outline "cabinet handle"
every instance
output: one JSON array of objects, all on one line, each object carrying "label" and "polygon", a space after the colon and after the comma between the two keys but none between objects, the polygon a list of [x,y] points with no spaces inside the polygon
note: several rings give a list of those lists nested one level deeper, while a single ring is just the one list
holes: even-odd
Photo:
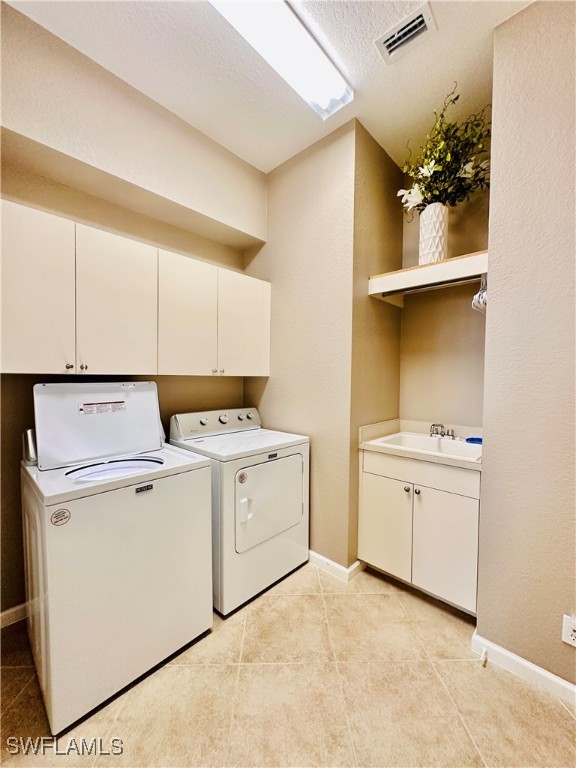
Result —
[{"label": "cabinet handle", "polygon": [[410,493],[410,486],[404,486],[404,491],[408,493],[409,491]]},{"label": "cabinet handle", "polygon": [[416,495],[420,495],[421,492],[420,489],[416,488],[414,492],[415,492]]},{"label": "cabinet handle", "polygon": [[88,370],[88,366],[84,364],[81,364],[80,366],[80,370]]},{"label": "cabinet handle", "polygon": [[217,374],[218,371],[217,368],[213,368],[212,371],[213,374]]},{"label": "cabinet handle", "polygon": [[65,370],[70,370],[74,368],[74,365],[69,363],[70,364],[66,364],[65,368],[67,369]]},{"label": "cabinet handle", "polygon": [[221,368],[223,369],[220,369],[220,374],[224,374],[225,373],[225,369]]}]

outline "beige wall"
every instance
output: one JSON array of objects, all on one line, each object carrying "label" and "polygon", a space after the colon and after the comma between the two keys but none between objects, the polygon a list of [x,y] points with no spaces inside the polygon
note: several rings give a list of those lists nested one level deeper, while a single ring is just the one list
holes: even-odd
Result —
[{"label": "beige wall", "polygon": [[[198,214],[207,220],[215,220],[261,239],[266,239],[266,196],[264,175],[138,92],[2,2],[2,126],[8,130],[8,145],[14,152],[20,166],[27,161],[26,153],[40,147],[62,154],[61,166],[64,173],[70,159],[82,163],[76,169],[86,182],[98,178],[100,196],[107,197],[106,188],[113,194],[120,181],[125,182],[127,192],[134,191],[134,201],[145,201],[145,192],[155,194],[157,211],[162,211],[162,201]],[[103,173],[104,177],[89,175],[88,168]],[[45,152],[38,155],[36,162],[48,161]],[[24,137],[28,142],[15,141],[15,137]],[[51,171],[59,170],[57,161]]]},{"label": "beige wall", "polygon": [[[480,285],[476,283],[465,286],[455,287],[406,296],[401,318],[400,417],[407,420],[482,427],[485,337],[485,317],[471,308],[471,300]],[[489,190],[482,190],[473,194],[469,200],[449,209],[448,258],[488,249]],[[411,267],[418,264],[419,231],[419,217],[417,213],[410,222],[404,214],[402,267]],[[411,180],[404,176],[403,185],[410,184]]]},{"label": "beige wall", "polygon": [[402,180],[402,173],[360,123],[356,124],[355,159],[352,346],[350,445],[350,470],[348,560],[353,563],[357,556],[357,523],[359,471],[358,452],[358,427],[399,417],[400,329],[401,314],[399,309],[369,296],[367,290],[369,276],[401,268],[402,258],[402,209],[400,205],[391,205]]},{"label": "beige wall", "polygon": [[232,269],[241,270],[244,264],[240,250],[225,245],[136,212],[34,173],[2,164],[2,197],[6,199],[135,239]]},{"label": "beige wall", "polygon": [[401,266],[402,212],[389,206],[401,178],[400,171],[360,124],[353,121],[277,169],[268,178],[268,243],[248,264],[247,271],[272,282],[272,375],[268,381],[246,381],[245,401],[259,406],[265,423],[281,429],[302,432],[311,436],[311,549],[347,567],[357,558],[358,425],[398,417],[400,317],[397,310],[367,296],[368,276]]},{"label": "beige wall", "polygon": [[575,571],[574,353],[575,271],[574,43],[575,7],[573,3],[536,2],[496,30],[495,47],[492,162],[493,166],[490,229],[490,285],[487,328],[483,471],[480,534],[478,634],[569,681],[576,682],[576,650],[560,641],[562,614],[575,610]]},{"label": "beige wall", "polygon": [[478,283],[405,296],[401,331],[400,418],[408,420],[443,423],[447,426],[462,425],[482,427],[484,374],[485,316],[471,308],[471,298],[478,289]]},{"label": "beige wall", "polygon": [[350,387],[352,340],[352,256],[353,252],[355,132],[354,123],[350,123],[273,171],[268,177],[268,242],[246,267],[248,273],[272,282],[271,375],[268,380],[246,380],[245,403],[258,405],[265,425],[311,436],[311,548],[344,566],[348,560],[349,508]]}]

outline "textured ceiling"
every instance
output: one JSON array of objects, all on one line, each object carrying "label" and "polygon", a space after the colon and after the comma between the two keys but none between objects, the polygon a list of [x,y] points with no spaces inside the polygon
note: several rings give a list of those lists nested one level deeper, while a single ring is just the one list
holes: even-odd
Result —
[{"label": "textured ceiling", "polygon": [[399,165],[405,160],[407,139],[412,137],[418,145],[433,121],[432,110],[440,105],[457,80],[461,99],[452,115],[459,118],[482,107],[491,100],[493,28],[530,3],[493,0],[429,2],[438,30],[428,34],[390,65],[383,61],[372,42],[421,4],[421,0],[355,0],[316,0],[292,4],[355,90],[355,101],[323,122],[268,66],[207,2],[184,0],[115,1],[9,0],[9,4],[156,102],[259,169],[267,172],[356,116]]}]

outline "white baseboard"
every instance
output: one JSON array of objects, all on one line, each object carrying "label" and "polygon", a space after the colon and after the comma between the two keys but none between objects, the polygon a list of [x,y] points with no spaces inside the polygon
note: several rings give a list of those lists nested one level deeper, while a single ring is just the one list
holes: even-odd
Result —
[{"label": "white baseboard", "polygon": [[26,605],[25,603],[6,610],[0,613],[0,628],[3,628],[26,618]]},{"label": "white baseboard", "polygon": [[485,652],[488,660],[494,664],[539,687],[544,689],[558,698],[574,706],[576,705],[576,686],[561,678],[496,644],[481,637],[475,631],[472,637],[471,650],[481,656]]},{"label": "white baseboard", "polygon": [[317,553],[310,550],[309,555],[309,562],[325,572],[344,582],[349,582],[361,571],[366,567],[366,564],[358,560],[354,562],[351,566],[347,568]]}]

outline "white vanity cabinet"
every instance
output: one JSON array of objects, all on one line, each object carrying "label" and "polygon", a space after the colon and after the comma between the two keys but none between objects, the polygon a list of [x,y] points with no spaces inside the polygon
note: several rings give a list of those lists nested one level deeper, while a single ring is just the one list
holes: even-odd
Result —
[{"label": "white vanity cabinet", "polygon": [[159,257],[159,361],[158,370],[159,374],[250,376],[268,376],[270,371],[270,283],[192,259],[182,255],[160,250]]},{"label": "white vanity cabinet", "polygon": [[376,567],[471,613],[476,611],[480,471],[362,450],[359,521],[359,558]]}]

